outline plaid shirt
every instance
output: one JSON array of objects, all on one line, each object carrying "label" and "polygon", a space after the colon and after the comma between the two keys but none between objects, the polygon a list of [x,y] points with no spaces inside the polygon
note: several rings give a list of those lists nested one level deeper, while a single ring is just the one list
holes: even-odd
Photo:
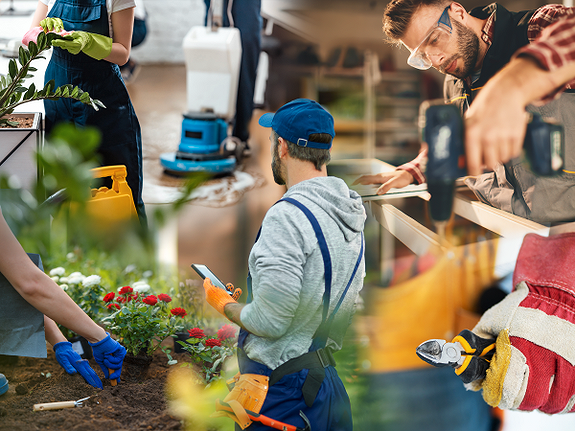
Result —
[{"label": "plaid shirt", "polygon": [[[575,8],[567,7],[557,4],[543,6],[536,11],[531,18],[528,25],[527,35],[530,43],[516,52],[513,57],[522,56],[528,56],[534,58],[544,70],[554,70],[575,59]],[[408,171],[414,178],[414,183],[420,184],[425,182],[424,169],[427,151],[423,151],[413,160],[397,168]],[[482,40],[491,46],[494,30],[495,15],[494,13],[487,19],[482,31]],[[544,102],[549,101],[566,89],[575,89],[575,79],[544,98]]]}]

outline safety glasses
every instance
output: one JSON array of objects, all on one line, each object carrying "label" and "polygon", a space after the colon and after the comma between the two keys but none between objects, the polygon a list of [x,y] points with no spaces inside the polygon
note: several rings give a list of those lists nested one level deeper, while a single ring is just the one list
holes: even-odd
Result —
[{"label": "safety glasses", "polygon": [[435,25],[431,29],[423,40],[411,53],[407,61],[408,64],[416,69],[425,70],[429,69],[432,65],[430,56],[444,52],[450,40],[452,32],[452,27],[448,12],[450,6],[447,6],[444,10],[441,16]]}]

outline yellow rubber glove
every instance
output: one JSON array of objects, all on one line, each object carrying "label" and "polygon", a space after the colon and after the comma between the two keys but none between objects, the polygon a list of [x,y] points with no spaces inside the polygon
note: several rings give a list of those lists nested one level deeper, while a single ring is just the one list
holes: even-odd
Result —
[{"label": "yellow rubber glove", "polygon": [[52,31],[58,33],[64,31],[63,21],[59,18],[45,18],[40,22],[40,26],[45,31],[43,32],[48,32]]},{"label": "yellow rubber glove", "polygon": [[66,50],[75,55],[82,51],[87,55],[98,60],[101,60],[109,55],[112,50],[112,39],[106,36],[94,33],[79,31],[74,31],[68,36],[72,36],[72,40],[61,39],[57,39],[52,42],[52,45]]},{"label": "yellow rubber glove", "polygon": [[239,288],[234,288],[233,284],[229,283],[225,286],[227,290],[214,286],[209,278],[205,278],[204,281],[203,286],[205,290],[207,302],[225,317],[224,308],[228,303],[237,303],[237,299],[241,296],[242,290]]}]

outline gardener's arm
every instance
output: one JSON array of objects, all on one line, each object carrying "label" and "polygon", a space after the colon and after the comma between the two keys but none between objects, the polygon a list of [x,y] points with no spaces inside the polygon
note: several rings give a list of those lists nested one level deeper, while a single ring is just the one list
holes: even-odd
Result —
[{"label": "gardener's arm", "polygon": [[41,0],[39,0],[34,14],[32,18],[31,26],[30,28],[40,27],[40,22],[47,17],[48,9],[48,5],[43,3]]},{"label": "gardener's arm", "polygon": [[44,316],[45,339],[53,346],[58,343],[68,341],[60,330],[57,325],[53,320],[46,316]]},{"label": "gardener's arm", "polygon": [[242,328],[247,329],[243,325],[241,321],[241,312],[245,305],[246,304],[234,303],[229,303],[225,305],[224,310],[225,315],[228,319]]},{"label": "gardener's arm", "polygon": [[32,262],[15,237],[8,226],[0,210],[0,255],[0,271],[23,298],[42,313],[69,329],[82,336],[92,343],[102,340],[106,337],[106,332],[99,326],[49,277]]},{"label": "gardener's arm", "polygon": [[134,17],[134,8],[128,8],[111,14],[113,33],[113,39],[112,50],[108,56],[103,59],[119,65],[124,65],[128,61],[130,56]]}]

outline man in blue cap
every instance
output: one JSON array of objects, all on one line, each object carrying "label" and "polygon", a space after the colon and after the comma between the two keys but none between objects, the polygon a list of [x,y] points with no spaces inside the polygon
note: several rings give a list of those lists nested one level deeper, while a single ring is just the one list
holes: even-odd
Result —
[{"label": "man in blue cap", "polygon": [[[259,125],[271,128],[272,170],[276,183],[287,186],[287,192],[267,213],[249,257],[248,296],[246,305],[235,302],[240,291],[229,283],[228,288],[234,295],[212,285],[208,278],[204,283],[208,303],[241,327],[238,343],[240,375],[235,387],[224,402],[233,405],[236,399],[246,409],[284,423],[305,429],[307,419],[314,430],[352,430],[350,400],[336,371],[332,353],[340,349],[363,284],[364,272],[363,228],[366,216],[360,196],[352,190],[339,178],[327,176],[326,165],[329,161],[334,131],[333,117],[317,102],[307,99],[298,99],[285,104],[275,114],[267,113],[260,118]],[[269,429],[260,421],[242,421],[240,416],[232,415],[241,428],[252,430]],[[259,385],[259,391],[252,388]]]}]

